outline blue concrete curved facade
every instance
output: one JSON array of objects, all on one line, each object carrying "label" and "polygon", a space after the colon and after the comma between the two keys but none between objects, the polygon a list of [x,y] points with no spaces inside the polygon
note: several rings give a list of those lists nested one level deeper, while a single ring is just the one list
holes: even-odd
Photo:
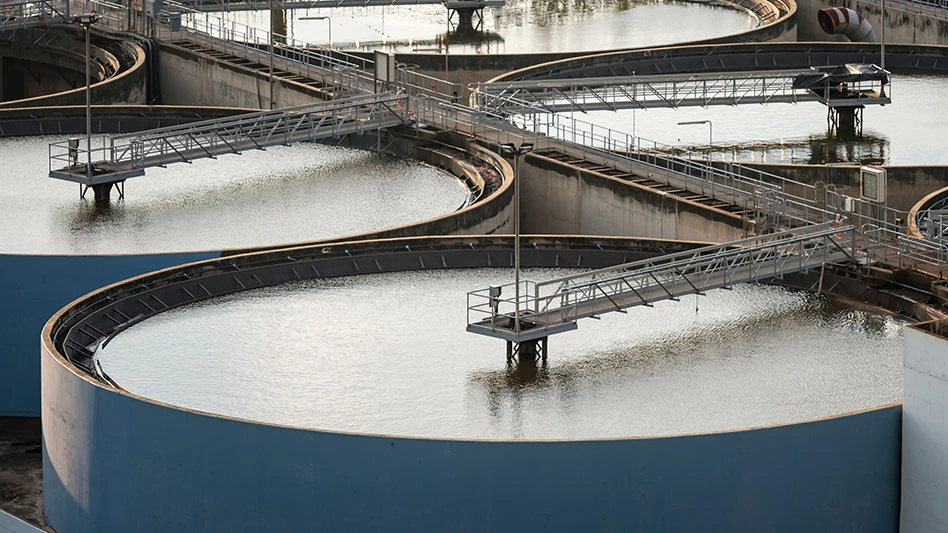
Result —
[{"label": "blue concrete curved facade", "polygon": [[101,386],[76,372],[44,344],[42,354],[44,469],[44,498],[47,521],[60,533],[111,531],[271,531],[294,530],[361,531],[894,531],[898,529],[901,407],[897,405],[812,422],[751,430],[677,437],[580,441],[473,441],[421,439],[311,431],[224,418],[160,404]]},{"label": "blue concrete curved facade", "polygon": [[103,286],[140,274],[184,263],[219,257],[221,252],[201,252],[197,253],[177,253],[103,256],[23,255],[0,254],[0,292],[4,300],[0,308],[0,330],[2,337],[0,344],[0,358],[3,370],[0,374],[0,416],[38,416],[40,409],[39,361],[36,356],[37,343],[44,324],[54,313],[74,299]]}]

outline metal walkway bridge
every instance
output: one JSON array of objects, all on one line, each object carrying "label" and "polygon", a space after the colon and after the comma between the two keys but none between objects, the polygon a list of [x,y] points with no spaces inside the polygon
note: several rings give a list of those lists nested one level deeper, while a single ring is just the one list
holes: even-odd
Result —
[{"label": "metal walkway bridge", "polygon": [[545,338],[552,334],[577,329],[577,319],[598,316],[608,312],[621,312],[630,307],[641,305],[649,306],[660,300],[676,300],[682,295],[701,294],[712,289],[781,277],[786,274],[818,268],[825,264],[855,259],[857,249],[855,228],[832,222],[759,236],[550,280],[539,283],[522,282],[519,321],[515,319],[516,298],[500,298],[504,293],[514,294],[513,284],[468,292],[468,331],[507,340],[509,357],[512,345]]},{"label": "metal walkway bridge", "polygon": [[817,89],[796,86],[795,81],[802,76],[813,75],[815,70],[803,70],[711,73],[554,79],[511,82],[479,83],[473,93],[473,102],[479,108],[506,115],[542,112],[552,113],[573,111],[612,110],[640,108],[673,108],[689,106],[760,104],[783,102],[794,103],[812,101],[820,102],[832,108],[887,104],[891,102],[888,79],[868,80],[842,85],[825,84]]},{"label": "metal walkway bridge", "polygon": [[408,97],[385,93],[269,111],[239,115],[231,117],[108,137],[100,146],[88,151],[75,139],[54,143],[49,146],[50,177],[78,183],[86,187],[117,184],[129,178],[143,175],[146,168],[227,154],[238,154],[245,149],[263,149],[269,146],[324,139],[386,128],[408,122]]},{"label": "metal walkway bridge", "polygon": [[67,17],[64,10],[66,6],[61,2],[45,0],[21,0],[7,1],[0,1],[0,31],[12,30],[20,28],[33,26],[51,21],[65,21]]},{"label": "metal walkway bridge", "polygon": [[453,10],[460,9],[481,9],[485,7],[497,7],[505,5],[505,0],[273,0],[272,5],[270,0],[194,0],[181,3],[196,11],[207,12],[260,10],[279,9],[339,8],[354,7],[387,7],[437,4]]}]

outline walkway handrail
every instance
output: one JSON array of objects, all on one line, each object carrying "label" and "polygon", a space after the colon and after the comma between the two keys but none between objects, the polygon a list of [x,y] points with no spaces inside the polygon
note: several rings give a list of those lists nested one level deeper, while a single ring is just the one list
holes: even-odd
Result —
[{"label": "walkway handrail", "polygon": [[66,14],[67,8],[64,0],[59,1],[43,0],[14,0],[0,4],[0,30],[7,30],[51,21],[68,22]]},{"label": "walkway handrail", "polygon": [[[559,114],[536,114],[532,115],[514,115],[507,118],[495,115],[500,120],[507,120],[521,128],[542,136],[555,137],[571,144],[587,153],[596,150],[612,153],[651,164],[656,169],[667,168],[678,171],[678,176],[692,184],[688,190],[742,206],[738,198],[752,198],[764,195],[771,197],[765,205],[781,206],[782,211],[768,213],[775,227],[780,227],[779,221],[804,223],[832,221],[838,216],[851,217],[858,226],[870,222],[885,225],[899,219],[906,221],[909,213],[855,197],[849,197],[832,190],[817,190],[816,186],[734,163],[721,161],[709,167],[706,155],[685,151],[660,142],[642,139],[623,132]],[[787,190],[793,188],[802,192],[802,197]]]},{"label": "walkway handrail", "polygon": [[[572,287],[578,279],[586,283],[592,280],[609,280],[616,279],[629,272],[642,273],[657,272],[682,261],[691,262],[700,259],[704,260],[714,257],[729,256],[742,253],[744,248],[758,248],[762,246],[776,244],[783,246],[791,242],[816,236],[835,235],[852,227],[840,227],[834,223],[824,223],[786,231],[753,236],[717,245],[713,245],[691,251],[673,253],[582,273],[569,275],[541,282],[535,284],[537,289],[541,290],[549,286]],[[557,288],[557,293],[563,289]]]},{"label": "walkway handrail", "polygon": [[[101,148],[96,147],[90,156],[72,140],[53,143],[49,145],[50,176],[89,185],[124,181],[125,177],[139,176],[146,167],[209,157],[251,149],[306,140],[311,141],[331,136],[339,136],[408,123],[409,97],[390,93],[382,93],[275,110],[250,113],[127,134],[112,135]],[[89,157],[93,162],[94,175],[88,175],[83,164]]]},{"label": "walkway handrail", "polygon": [[818,73],[818,68],[803,69],[694,73],[635,76],[584,77],[477,83],[471,87],[476,107],[497,113],[520,114],[542,112],[548,113],[578,111],[659,108],[677,108],[683,106],[731,105],[753,103],[820,101],[830,106],[849,106],[866,103],[884,104],[891,102],[888,79],[869,79],[849,83],[845,98],[832,90],[830,83],[814,86],[797,86],[798,77]]},{"label": "walkway handrail", "polygon": [[[764,280],[840,261],[853,261],[857,252],[856,229],[848,225],[838,225],[834,222],[804,227],[634,262],[536,283],[523,282],[523,292],[509,290],[509,285],[468,292],[468,331],[496,337],[517,343],[573,329],[577,320],[640,305],[650,305],[654,302],[747,282]],[[518,302],[500,295],[513,293],[527,295]],[[511,308],[519,310],[519,321],[512,319]]]}]

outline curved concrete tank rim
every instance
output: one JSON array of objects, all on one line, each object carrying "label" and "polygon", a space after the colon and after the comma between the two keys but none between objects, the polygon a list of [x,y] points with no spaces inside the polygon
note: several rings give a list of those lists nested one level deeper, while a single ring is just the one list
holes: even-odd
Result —
[{"label": "curved concrete tank rim", "polygon": [[[781,59],[781,64],[776,68],[808,68],[812,66],[828,66],[822,63],[814,64],[811,56],[818,52],[852,59],[844,62],[856,63],[878,56],[878,50],[867,50],[864,43],[802,42],[798,43],[778,43],[694,44],[642,49],[611,51],[567,58],[534,65],[511,71],[490,79],[487,83],[536,79],[557,79],[565,77],[580,77],[579,72],[599,67],[603,72],[594,71],[587,75],[594,77],[616,75],[607,73],[609,68],[636,69],[637,64],[643,65],[636,70],[636,75],[702,72],[708,71],[708,66],[700,63],[702,59],[712,58],[719,62],[734,58],[735,65],[727,65],[727,71],[760,70],[760,66],[753,61]],[[948,46],[932,45],[907,45],[894,44],[886,46],[887,70],[892,71],[907,70],[924,73],[942,73],[948,70]],[[643,67],[654,64],[661,60],[668,71],[654,72]],[[742,59],[748,59],[745,66],[737,65]],[[902,59],[906,66],[899,65]],[[931,61],[923,62],[927,57]]]},{"label": "curved concrete tank rim", "polygon": [[[44,513],[49,524],[62,533],[81,533],[105,530],[287,530],[311,523],[332,531],[434,531],[456,529],[460,523],[472,530],[496,531],[657,530],[742,530],[799,531],[820,528],[888,532],[897,527],[901,405],[895,404],[800,423],[690,435],[573,440],[471,440],[392,436],[303,429],[253,422],[178,408],[102,385],[62,358],[51,338],[58,320],[72,312],[66,307],[44,325],[42,344]],[[84,298],[97,298],[128,285],[148,283],[147,274],[99,290]],[[288,250],[249,255],[275,258]],[[172,277],[184,267],[161,271]],[[415,260],[401,268],[420,268]]]},{"label": "curved concrete tank rim", "polygon": [[[0,413],[9,416],[38,416],[40,407],[39,361],[27,355],[34,352],[36,335],[53,312],[69,301],[94,288],[144,272],[197,260],[237,254],[247,249],[218,249],[187,251],[160,251],[126,254],[75,255],[49,253],[27,254],[0,254],[5,275],[0,292],[6,295],[10,304],[0,314],[0,319],[8,325],[6,341],[0,351],[0,357],[6,366],[4,375],[0,380]],[[493,180],[496,188],[479,201],[437,217],[357,235],[349,235],[347,239],[361,239],[432,234],[509,232],[512,193],[510,165],[500,156],[471,143],[470,155],[482,162],[476,165],[466,164],[465,174],[484,166],[495,169]],[[447,160],[436,161],[437,154],[430,153],[417,160],[449,170],[453,163]],[[291,246],[287,243],[261,243],[259,249]],[[343,238],[336,236],[312,241],[316,243]],[[376,146],[374,139],[364,139],[362,144]],[[465,176],[456,175],[452,179],[464,180]],[[442,142],[451,142],[452,136],[447,136]],[[469,144],[459,144],[461,152]]]},{"label": "curved concrete tank rim", "polygon": [[909,210],[909,217],[907,231],[910,236],[918,238],[924,238],[924,236],[919,228],[919,216],[930,208],[935,204],[943,201],[948,198],[948,187],[946,187],[932,192],[921,199]]},{"label": "curved concrete tank rim", "polygon": [[[795,0],[747,0],[743,2],[722,2],[730,7],[747,13],[759,19],[759,15],[754,12],[754,6],[762,4],[764,11],[773,11],[778,14],[776,20],[763,24],[751,29],[727,35],[700,40],[680,42],[670,46],[695,45],[693,46],[738,43],[764,42],[779,39],[796,40],[796,20],[798,7]],[[576,52],[548,53],[534,52],[518,54],[491,54],[487,55],[451,54],[452,58],[469,58],[488,57],[494,59],[514,56],[528,59],[532,64],[524,69],[580,57],[587,57],[602,54],[618,53],[634,50],[654,50],[658,47],[649,46],[647,47],[621,48],[591,52]],[[425,53],[402,53],[397,54],[400,61],[414,63],[413,58],[422,58],[429,63],[443,63],[443,56]],[[351,52],[355,55],[371,57],[371,54]],[[513,72],[519,72],[519,68],[500,76],[504,77]],[[547,61],[537,62],[535,58],[546,58]],[[776,31],[781,32],[776,36],[771,35]],[[787,26],[782,30],[778,29],[782,26]]]},{"label": "curved concrete tank rim", "polygon": [[[119,67],[115,72],[104,79],[93,82],[90,87],[93,92],[93,98],[95,98],[95,93],[112,84],[120,81],[129,76],[136,75],[139,70],[145,68],[145,50],[131,39],[115,39],[116,43],[126,49],[134,58],[134,62],[126,68]],[[0,109],[9,108],[34,107],[52,98],[69,97],[85,94],[85,86],[74,89],[17,100],[0,102]],[[103,48],[91,46],[96,49],[96,53],[112,59],[117,65],[121,65],[121,61]],[[98,39],[109,39],[114,37],[108,32],[93,30]],[[70,25],[60,25],[62,29],[74,30]],[[104,70],[99,74],[104,75]]]},{"label": "curved concrete tank rim", "polygon": [[[55,357],[58,362],[78,376],[93,384],[139,400],[170,408],[253,424],[310,431],[353,435],[453,441],[501,442],[550,442],[583,440],[600,441],[635,439],[654,439],[731,433],[803,424],[823,420],[828,420],[901,405],[899,401],[854,411],[783,424],[772,424],[735,429],[663,435],[588,438],[580,439],[517,439],[457,438],[391,435],[367,432],[341,431],[328,428],[311,428],[253,420],[183,407],[139,395],[126,390],[116,383],[105,383],[80,370],[64,356],[53,338],[53,332],[68,315],[76,313],[78,307],[90,302],[99,303],[116,299],[118,294],[150,285],[167,283],[174,284],[176,280],[191,279],[192,275],[181,275],[186,271],[206,273],[215,269],[226,270],[236,266],[239,272],[246,261],[252,263],[255,258],[270,257],[286,260],[289,256],[294,264],[302,260],[296,258],[303,253],[327,254],[326,247],[345,249],[344,255],[351,258],[356,246],[370,248],[384,244],[393,250],[425,250],[425,241],[477,241],[464,243],[460,249],[473,249],[477,246],[496,246],[499,241],[510,241],[509,237],[498,238],[473,235],[465,237],[419,237],[363,240],[359,241],[327,241],[316,246],[311,244],[250,252],[219,259],[212,259],[178,265],[115,282],[74,300],[51,317],[43,327],[41,342]],[[525,239],[579,242],[608,240],[649,241],[664,250],[671,245],[688,248],[706,245],[710,243],[653,239],[610,237],[524,235]],[[228,294],[272,286],[267,284],[209,296],[194,301],[210,300]],[[140,322],[174,307],[169,307],[135,321]],[[426,270],[414,261],[408,270]],[[78,313],[84,316],[96,312],[84,309]],[[324,276],[329,277],[360,275],[356,273]],[[401,264],[397,271],[407,270]],[[109,336],[121,333],[125,327]],[[372,257],[371,253],[360,257]],[[589,250],[597,249],[590,245]]]}]

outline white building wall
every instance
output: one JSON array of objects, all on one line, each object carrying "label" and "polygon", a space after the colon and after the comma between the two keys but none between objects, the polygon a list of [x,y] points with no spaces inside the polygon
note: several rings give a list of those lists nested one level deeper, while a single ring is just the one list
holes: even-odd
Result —
[{"label": "white building wall", "polygon": [[[904,346],[904,385],[902,457],[901,531],[906,533],[927,532],[948,532],[948,414],[948,339],[931,331],[936,323],[906,328]],[[948,324],[943,332],[948,334]]]}]

